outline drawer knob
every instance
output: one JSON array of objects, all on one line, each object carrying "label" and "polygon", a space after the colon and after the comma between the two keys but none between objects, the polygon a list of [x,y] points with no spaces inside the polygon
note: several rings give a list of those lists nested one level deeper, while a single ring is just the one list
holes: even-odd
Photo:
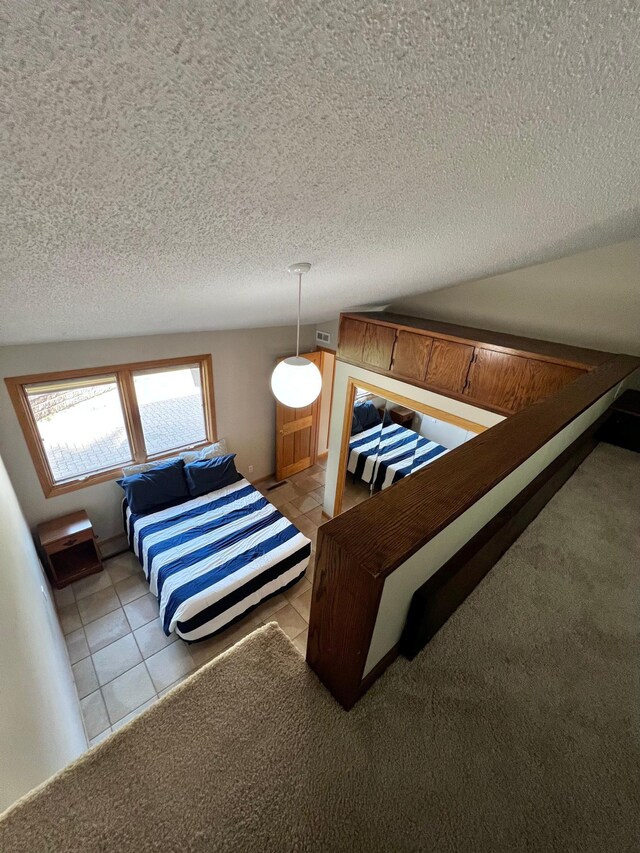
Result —
[{"label": "drawer knob", "polygon": [[64,543],[63,543],[65,547],[68,547],[76,543],[77,539],[78,538],[72,538],[65,540]]}]

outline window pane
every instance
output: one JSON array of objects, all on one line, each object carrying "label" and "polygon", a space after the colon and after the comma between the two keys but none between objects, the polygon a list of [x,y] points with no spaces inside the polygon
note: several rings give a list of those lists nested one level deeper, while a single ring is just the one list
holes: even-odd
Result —
[{"label": "window pane", "polygon": [[176,368],[138,372],[133,377],[143,430],[147,454],[152,455],[206,441],[206,431],[203,404],[200,369],[198,365]]},{"label": "window pane", "polygon": [[25,388],[54,480],[58,482],[120,466],[132,460],[116,378],[110,376],[32,385]]}]

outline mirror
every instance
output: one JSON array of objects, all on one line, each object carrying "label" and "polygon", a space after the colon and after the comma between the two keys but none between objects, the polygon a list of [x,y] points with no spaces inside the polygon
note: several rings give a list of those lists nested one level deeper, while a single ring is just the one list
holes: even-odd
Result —
[{"label": "mirror", "polygon": [[417,403],[414,409],[356,386],[348,450],[344,455],[346,462],[341,511],[345,511],[421,469],[453,448],[474,437],[475,432],[420,412]]}]

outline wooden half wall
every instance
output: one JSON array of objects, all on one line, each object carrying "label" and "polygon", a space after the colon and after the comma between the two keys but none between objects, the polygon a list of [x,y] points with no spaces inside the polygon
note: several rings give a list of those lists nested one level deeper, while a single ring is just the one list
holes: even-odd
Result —
[{"label": "wooden half wall", "polygon": [[[535,480],[582,437],[606,411],[627,377],[640,366],[640,358],[597,353],[572,381],[432,463],[428,467],[319,527],[307,656],[307,661],[337,700],[348,710],[398,654],[398,646],[413,593],[439,571]],[[502,538],[502,552],[521,532],[514,525],[511,538]],[[554,491],[546,489],[543,502],[535,503],[538,512]],[[462,599],[451,598],[451,613]],[[480,579],[481,574],[466,588],[466,595]],[[554,477],[555,489],[563,479]]]}]

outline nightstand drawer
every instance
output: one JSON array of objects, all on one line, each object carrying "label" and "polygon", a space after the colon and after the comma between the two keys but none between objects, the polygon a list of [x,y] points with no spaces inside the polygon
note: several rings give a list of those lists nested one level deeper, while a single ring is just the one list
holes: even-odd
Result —
[{"label": "nightstand drawer", "polygon": [[79,532],[55,541],[47,543],[44,547],[47,553],[52,554],[65,550],[79,543],[93,539],[93,534],[92,529],[80,530]]}]

